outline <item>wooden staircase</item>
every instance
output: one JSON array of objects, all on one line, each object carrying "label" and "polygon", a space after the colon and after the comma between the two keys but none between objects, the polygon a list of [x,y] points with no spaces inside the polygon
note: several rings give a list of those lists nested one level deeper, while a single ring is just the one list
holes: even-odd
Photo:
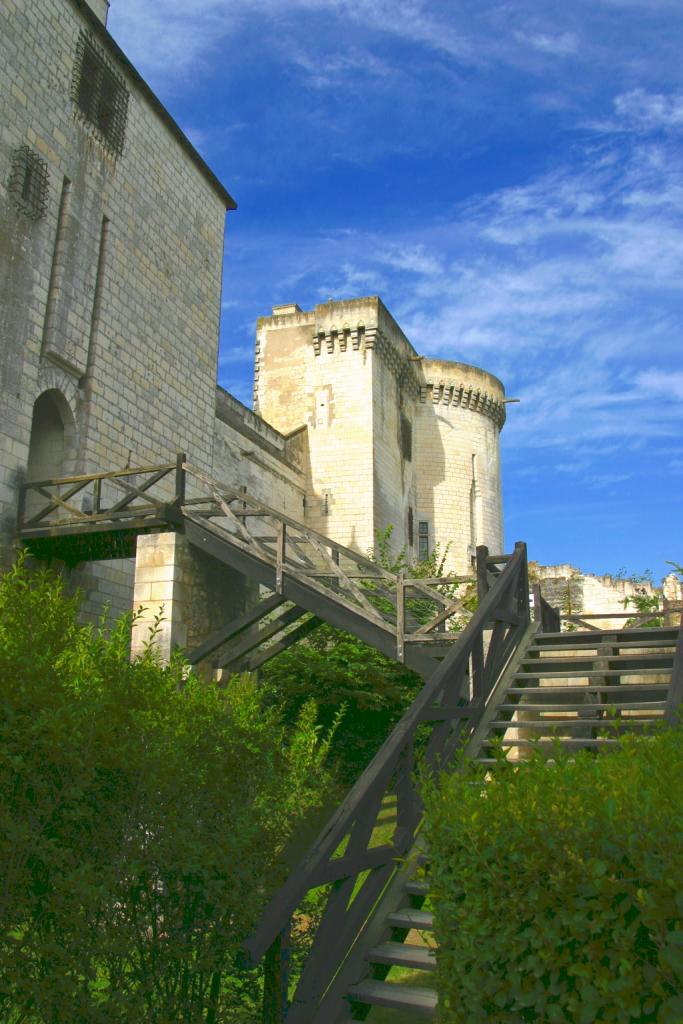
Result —
[{"label": "wooden staircase", "polygon": [[[373,560],[338,543],[257,500],[244,491],[217,482],[192,465],[179,453],[176,462],[27,483],[22,487],[18,523],[20,539],[37,558],[62,558],[67,564],[135,555],[137,535],[163,530],[181,531],[191,546],[270,592],[251,608],[206,636],[198,646],[185,653],[189,662],[225,672],[253,671],[321,624],[321,620],[346,631],[428,678],[460,633],[445,628],[451,617],[470,618],[462,600],[453,592],[470,578],[412,579],[388,571]],[[422,611],[418,621],[411,610],[417,600]]]},{"label": "wooden staircase", "polygon": [[480,748],[475,757],[482,763],[495,766],[494,750],[506,752],[508,759],[522,760],[530,748],[552,748],[558,739],[564,748],[606,750],[618,743],[618,736],[624,732],[642,732],[664,717],[679,629],[662,627],[649,629],[598,630],[570,633],[539,633],[533,638],[499,700],[484,716],[476,737]]},{"label": "wooden staircase", "polygon": [[[553,632],[532,634],[525,647],[510,664],[468,744],[467,754],[494,772],[505,761],[520,762],[532,748],[544,750],[551,757],[558,743],[565,749],[587,748],[600,753],[615,746],[623,732],[646,732],[665,718],[669,701],[679,627],[598,630],[569,633]],[[372,1007],[393,1010],[396,1024],[435,1016],[437,996],[429,981],[436,961],[432,914],[429,908],[428,857],[423,849],[410,870],[399,875],[378,914],[378,922],[366,939],[362,972],[348,990],[349,1009],[338,1021],[373,1019]],[[407,967],[411,972],[409,985],[401,980]]]},{"label": "wooden staircase", "polygon": [[[216,666],[254,667],[292,643],[323,618],[421,672],[426,684],[304,857],[268,905],[254,933],[244,943],[245,967],[265,961],[264,1024],[333,1024],[366,1018],[375,1007],[385,1007],[400,1024],[435,1015],[437,998],[428,980],[435,966],[425,849],[420,838],[422,805],[414,774],[416,741],[427,768],[446,767],[460,748],[493,772],[504,761],[522,761],[535,746],[551,755],[556,745],[602,751],[614,746],[621,731],[644,731],[662,718],[672,724],[683,699],[683,641],[680,628],[561,631],[559,614],[536,593],[532,620],[525,544],[519,542],[511,555],[490,555],[485,546],[477,549],[478,607],[463,632],[448,631],[449,620],[463,613],[462,601],[440,593],[444,580],[406,580],[238,491],[224,488],[187,463],[180,452],[175,463],[30,483],[24,486],[19,516],[20,538],[39,558],[53,556],[73,562],[133,554],[137,534],[158,530],[180,529],[192,545],[272,592],[255,607],[213,634],[189,656],[192,664],[221,651]],[[292,922],[309,892],[327,887],[326,905],[294,992],[290,993],[288,966]],[[426,622],[411,621],[408,589],[421,600],[433,601],[433,616]],[[391,835],[379,826],[389,803],[396,809]],[[418,972],[419,985],[401,983],[398,970]]]}]

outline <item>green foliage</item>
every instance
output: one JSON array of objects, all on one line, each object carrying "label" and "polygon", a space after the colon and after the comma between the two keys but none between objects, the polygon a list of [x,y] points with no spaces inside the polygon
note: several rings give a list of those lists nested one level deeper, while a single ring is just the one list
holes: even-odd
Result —
[{"label": "green foliage", "polygon": [[[287,721],[293,721],[306,700],[315,700],[322,726],[331,727],[340,708],[345,708],[341,724],[334,734],[330,757],[344,786],[356,778],[377,751],[422,687],[422,679],[414,672],[377,651],[346,632],[324,624],[307,638],[279,655],[260,669],[259,677],[266,701],[281,709]],[[448,547],[443,552],[437,545],[428,559],[421,562],[408,562],[405,548],[396,553],[391,549],[392,525],[377,533],[377,562],[391,572],[405,572],[410,578],[442,577]],[[406,602],[407,609],[421,623],[435,615],[435,605],[427,599],[413,599]],[[454,600],[458,584],[440,586],[442,593]],[[469,610],[476,608],[476,594],[467,593],[464,603]],[[448,629],[462,628],[464,621],[452,619]],[[368,581],[365,589],[372,600],[372,584]]]},{"label": "green foliage", "polygon": [[442,1021],[451,1024],[520,1024],[590,1024],[594,1022],[678,1024],[683,1020],[683,807],[683,727],[645,737],[625,736],[616,752],[597,758],[583,751],[571,757],[559,749],[553,761],[539,754],[518,768],[504,764],[487,784],[479,766],[465,765],[457,772],[427,781],[424,788],[439,958],[437,976]]},{"label": "green foliage", "polygon": [[77,601],[65,596],[59,579],[44,571],[31,576],[21,562],[0,581],[0,1019],[11,1024],[101,1024],[246,1021],[258,993],[257,978],[230,970],[240,944],[283,875],[282,850],[303,817],[324,798],[328,779],[324,764],[331,737],[321,740],[313,703],[302,702],[289,730],[274,708],[265,708],[250,677],[235,678],[224,691],[190,674],[180,658],[167,667],[160,666],[151,647],[131,665],[128,654],[130,620],[122,619],[112,632],[76,624]]},{"label": "green foliage", "polygon": [[314,699],[322,727],[330,727],[341,707],[345,713],[331,745],[330,757],[344,785],[354,779],[377,751],[407,707],[411,704],[423,684],[421,678],[405,666],[393,661],[349,634],[323,623],[308,637],[265,664],[258,675],[266,704],[278,707],[287,722],[293,722],[306,702]]},{"label": "green foliage", "polygon": [[[634,595],[626,596],[622,602],[625,609],[631,606],[637,611],[639,615],[657,611],[660,607],[661,597],[658,593],[648,595],[643,588],[639,588],[639,592]],[[662,617],[654,616],[638,624],[642,627],[651,628],[660,627],[664,624]],[[635,617],[625,621],[624,628],[627,628],[637,622],[639,618]]]}]

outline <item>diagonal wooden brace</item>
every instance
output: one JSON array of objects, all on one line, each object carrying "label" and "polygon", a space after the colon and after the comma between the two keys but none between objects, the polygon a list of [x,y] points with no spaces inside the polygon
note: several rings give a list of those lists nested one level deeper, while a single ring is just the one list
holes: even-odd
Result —
[{"label": "diagonal wooden brace", "polygon": [[281,595],[272,595],[230,622],[224,627],[214,632],[200,645],[186,656],[190,664],[196,664],[207,657],[224,644],[233,639],[267,615],[275,610],[283,604],[285,600]]}]

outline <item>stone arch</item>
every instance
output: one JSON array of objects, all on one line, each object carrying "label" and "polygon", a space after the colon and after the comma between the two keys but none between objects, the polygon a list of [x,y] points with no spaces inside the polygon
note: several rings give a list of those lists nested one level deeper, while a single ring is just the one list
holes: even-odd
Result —
[{"label": "stone arch", "polygon": [[[38,376],[37,385],[34,394],[36,399],[45,391],[57,391],[60,395],[59,402],[67,402],[71,418],[77,425],[78,419],[77,411],[80,405],[81,393],[76,379],[64,370],[56,366],[47,364],[41,367]],[[74,445],[76,442],[76,437],[74,437]],[[65,416],[70,415],[65,411]]]},{"label": "stone arch", "polygon": [[[63,476],[73,473],[76,442],[76,422],[70,406],[63,393],[59,389],[51,388],[42,392],[34,402],[26,478],[28,482]],[[43,506],[46,499],[29,491],[26,511],[29,516]]]}]

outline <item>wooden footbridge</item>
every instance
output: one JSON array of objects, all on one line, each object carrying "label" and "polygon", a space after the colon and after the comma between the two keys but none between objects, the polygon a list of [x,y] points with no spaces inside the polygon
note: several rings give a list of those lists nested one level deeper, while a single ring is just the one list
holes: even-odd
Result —
[{"label": "wooden footbridge", "polygon": [[[660,721],[675,722],[683,696],[683,642],[680,624],[646,628],[658,613],[635,616],[625,628],[597,628],[592,623],[610,616],[581,614],[580,630],[561,632],[561,614],[546,603],[536,587],[530,595],[525,544],[518,543],[510,555],[490,555],[486,548],[477,548],[478,610],[468,617],[460,600],[441,592],[457,579],[405,579],[237,491],[225,488],[179,458],[172,464],[26,484],[20,518],[20,538],[39,557],[56,556],[71,562],[134,554],[136,535],[156,530],[181,530],[192,545],[268,589],[270,595],[189,653],[191,662],[215,656],[217,666],[257,666],[326,620],[420,671],[426,685],[267,908],[256,931],[243,946],[247,963],[265,962],[264,1024],[332,1024],[365,1019],[375,1005],[393,1009],[402,1021],[434,1016],[437,999],[428,979],[435,962],[430,933],[429,886],[423,868],[429,857],[420,840],[422,808],[414,774],[416,736],[427,766],[445,766],[459,747],[494,771],[493,741],[518,760],[532,744],[551,750],[558,737],[564,746],[602,751],[614,746],[621,731],[641,731]],[[308,892],[322,887],[328,892],[325,908],[294,993],[288,981],[291,927]],[[400,967],[425,972],[425,983],[415,986],[392,980]],[[432,611],[416,619],[411,610],[416,598]],[[448,628],[453,617],[470,619],[460,632]]]}]

